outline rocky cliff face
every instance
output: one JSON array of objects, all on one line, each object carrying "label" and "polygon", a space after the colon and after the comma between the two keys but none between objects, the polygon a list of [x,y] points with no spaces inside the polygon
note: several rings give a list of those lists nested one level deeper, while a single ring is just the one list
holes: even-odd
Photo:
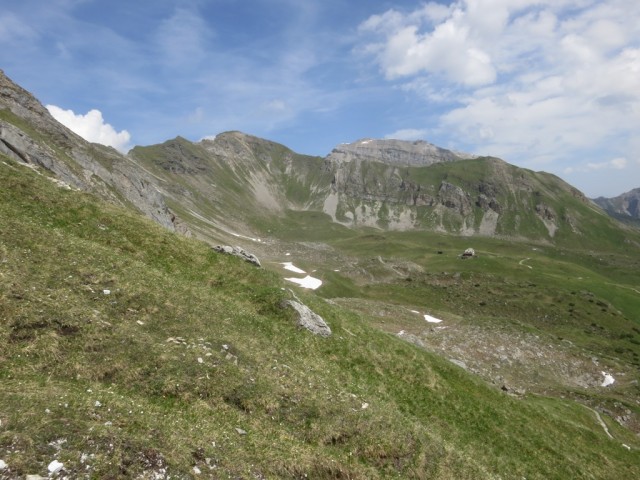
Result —
[{"label": "rocky cliff face", "polygon": [[165,204],[164,200],[155,187],[153,179],[135,164],[112,148],[89,143],[56,121],[44,106],[28,92],[14,83],[0,70],[0,153],[23,163],[43,168],[71,187],[91,192],[114,203],[132,206],[168,229],[176,229],[175,217]]},{"label": "rocky cliff face", "polygon": [[424,141],[406,141],[390,139],[363,139],[358,141],[337,146],[327,157],[328,162],[338,165],[351,162],[379,162],[393,166],[427,166],[435,163],[448,162],[464,159],[476,158],[477,156],[469,154],[447,150]]},{"label": "rocky cliff face", "polygon": [[593,200],[593,201],[614,217],[622,219],[630,219],[640,221],[640,188],[637,188],[622,194],[616,197],[610,198],[600,197]]},{"label": "rocky cliff face", "polygon": [[[575,218],[582,216],[573,213],[573,207],[595,213],[587,199],[577,190],[554,176],[520,169],[497,158],[465,156],[441,149],[428,148],[435,154],[424,156],[424,141],[416,148],[416,142],[383,141],[382,145],[393,145],[392,153],[380,153],[382,158],[394,157],[389,161],[374,160],[373,153],[379,149],[367,150],[367,155],[358,153],[362,147],[359,142],[349,148],[349,152],[334,150],[326,160],[333,174],[332,190],[324,205],[324,211],[336,221],[351,226],[365,226],[399,230],[418,228],[467,235],[525,237],[552,242],[557,233],[571,232],[578,233],[583,229]],[[381,145],[371,140],[372,145]]]}]

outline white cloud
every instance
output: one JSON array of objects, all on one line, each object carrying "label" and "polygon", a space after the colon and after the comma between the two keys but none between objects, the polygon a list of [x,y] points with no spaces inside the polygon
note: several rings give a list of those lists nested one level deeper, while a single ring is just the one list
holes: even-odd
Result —
[{"label": "white cloud", "polygon": [[[361,39],[366,45],[359,50],[373,57],[386,79],[398,84],[406,92],[414,92],[438,110],[433,125],[433,112],[429,130],[443,136],[439,141],[455,143],[461,148],[481,154],[495,155],[531,168],[542,165],[553,171],[578,172],[615,171],[629,166],[623,158],[639,158],[640,144],[634,140],[640,120],[640,17],[640,3],[636,0],[610,0],[606,2],[591,0],[460,0],[445,8],[431,2],[407,13],[394,10],[370,18],[360,26]],[[618,157],[610,162],[600,159]]]},{"label": "white cloud", "polygon": [[275,112],[283,112],[287,110],[289,110],[285,101],[280,99],[274,99],[267,102],[266,103],[263,107],[266,111]]},{"label": "white cloud", "polygon": [[113,147],[123,153],[126,153],[130,147],[130,135],[128,131],[124,130],[118,132],[109,124],[105,122],[100,111],[95,109],[90,110],[86,115],[76,114],[71,110],[65,110],[54,105],[47,105],[46,107],[54,118],[87,141]]},{"label": "white cloud", "polygon": [[624,170],[629,164],[628,159],[621,157],[607,161],[603,162],[589,162],[584,166],[567,167],[564,171],[564,173],[569,174],[580,172],[589,172],[601,170]]},{"label": "white cloud", "polygon": [[455,13],[449,18],[436,26],[430,32],[420,33],[421,20],[435,18],[431,11],[424,14],[407,17],[405,23],[397,12],[390,11],[382,16],[372,17],[360,27],[361,32],[371,32],[385,36],[384,42],[370,45],[366,50],[375,54],[386,78],[393,79],[423,72],[442,74],[451,81],[468,85],[481,85],[494,82],[496,75],[490,56],[479,43],[473,40],[474,33],[469,25],[460,21],[460,16]]}]

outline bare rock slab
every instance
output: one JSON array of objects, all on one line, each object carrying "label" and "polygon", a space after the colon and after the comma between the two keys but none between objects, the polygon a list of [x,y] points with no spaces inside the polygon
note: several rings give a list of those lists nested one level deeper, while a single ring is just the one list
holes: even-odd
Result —
[{"label": "bare rock slab", "polygon": [[314,334],[324,337],[330,336],[332,332],[330,328],[321,316],[312,311],[309,307],[299,302],[292,300],[287,300],[283,302],[283,306],[293,308],[296,312],[298,317],[297,322],[298,325],[308,330]]},{"label": "bare rock slab", "polygon": [[215,252],[236,256],[258,267],[261,267],[261,264],[259,260],[255,255],[248,252],[238,246],[233,247],[231,246],[226,246],[219,245],[212,247]]}]

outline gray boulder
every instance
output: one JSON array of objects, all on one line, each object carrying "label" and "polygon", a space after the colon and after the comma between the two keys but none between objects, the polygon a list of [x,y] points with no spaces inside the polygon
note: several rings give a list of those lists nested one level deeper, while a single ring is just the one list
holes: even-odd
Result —
[{"label": "gray boulder", "polygon": [[261,267],[261,264],[259,260],[255,255],[245,251],[245,250],[238,246],[233,247],[229,246],[224,246],[219,245],[212,247],[215,252],[236,256],[258,267]]},{"label": "gray boulder", "polygon": [[292,300],[287,300],[283,302],[283,306],[292,308],[296,311],[298,319],[297,320],[297,324],[315,334],[323,337],[327,337],[331,335],[331,330],[323,318],[314,312],[305,305],[299,302]]}]

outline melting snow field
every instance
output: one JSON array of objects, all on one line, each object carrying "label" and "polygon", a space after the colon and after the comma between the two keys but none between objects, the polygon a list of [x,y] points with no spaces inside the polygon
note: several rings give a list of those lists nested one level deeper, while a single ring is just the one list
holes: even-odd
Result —
[{"label": "melting snow field", "polygon": [[[430,323],[440,323],[443,321],[442,320],[427,314],[424,314],[423,316],[425,320],[426,321]],[[410,310],[411,312],[416,314],[420,314],[420,312],[416,310]]]},{"label": "melting snow field", "polygon": [[308,288],[314,290],[318,288],[322,285],[322,281],[319,279],[307,275],[307,276],[301,279],[299,278],[285,278],[285,280],[293,282],[298,284],[304,288]]},{"label": "melting snow field", "polygon": [[441,323],[442,321],[443,320],[434,317],[427,314],[424,314],[424,318],[427,322],[432,323]]},{"label": "melting snow field", "polygon": [[[314,290],[320,287],[323,282],[319,279],[316,278],[309,275],[305,275],[307,276],[303,278],[285,278],[285,280],[296,283],[302,287]],[[293,262],[280,262],[284,269],[295,273],[302,274],[306,274],[306,272],[293,264]],[[288,252],[286,255],[290,255]]]},{"label": "melting snow field", "polygon": [[615,382],[615,378],[610,374],[603,371],[604,372],[601,372],[604,378],[602,383],[601,385],[602,387],[606,387],[613,384]]},{"label": "melting snow field", "polygon": [[307,273],[303,270],[297,267],[291,262],[282,262],[281,265],[287,270],[291,271],[295,273],[305,274]]}]

